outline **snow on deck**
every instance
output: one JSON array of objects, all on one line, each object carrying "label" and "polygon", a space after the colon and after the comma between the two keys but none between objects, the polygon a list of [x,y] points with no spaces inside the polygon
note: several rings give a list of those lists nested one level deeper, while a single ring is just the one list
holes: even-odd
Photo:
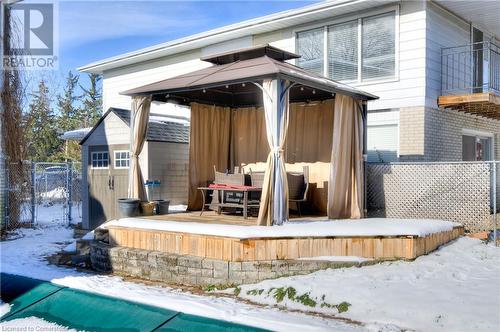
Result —
[{"label": "snow on deck", "polygon": [[430,234],[449,231],[461,224],[448,221],[423,219],[389,219],[379,218],[352,220],[309,221],[305,220],[289,222],[281,226],[248,226],[217,224],[208,224],[201,222],[192,222],[162,221],[139,218],[123,218],[105,223],[105,228],[116,226],[130,228],[184,233],[237,238],[241,239],[264,238],[305,237],[342,237],[365,236],[369,237],[376,236],[413,236],[424,237]]}]

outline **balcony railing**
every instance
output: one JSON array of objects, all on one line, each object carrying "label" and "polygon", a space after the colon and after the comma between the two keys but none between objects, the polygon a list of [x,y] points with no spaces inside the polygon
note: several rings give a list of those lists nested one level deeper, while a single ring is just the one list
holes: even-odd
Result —
[{"label": "balcony railing", "polygon": [[442,95],[459,95],[477,93],[490,93],[488,92],[500,93],[500,47],[490,42],[480,42],[472,44],[453,47],[443,48],[441,57],[441,73]]}]

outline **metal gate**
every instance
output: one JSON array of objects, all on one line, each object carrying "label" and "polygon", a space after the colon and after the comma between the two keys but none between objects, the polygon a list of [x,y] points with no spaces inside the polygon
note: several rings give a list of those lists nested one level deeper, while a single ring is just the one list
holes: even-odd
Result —
[{"label": "metal gate", "polygon": [[81,221],[81,163],[68,163],[34,162],[26,161],[22,163],[9,165],[7,176],[7,181],[5,209],[7,227],[11,229],[26,226],[66,225],[75,224]]}]

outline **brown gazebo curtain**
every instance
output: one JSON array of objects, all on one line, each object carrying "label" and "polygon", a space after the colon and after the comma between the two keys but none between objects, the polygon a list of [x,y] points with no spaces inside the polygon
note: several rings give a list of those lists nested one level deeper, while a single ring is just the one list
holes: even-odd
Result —
[{"label": "brown gazebo curtain", "polygon": [[363,134],[362,105],[360,100],[356,100],[348,96],[337,94],[335,97],[335,110],[330,171],[330,175],[328,187],[328,216],[331,219],[358,218],[362,217],[363,205]]},{"label": "brown gazebo curtain", "polygon": [[229,107],[224,107],[195,103],[191,103],[190,141],[189,148],[189,182],[188,205],[188,210],[199,210],[202,206],[202,199],[201,194],[196,188],[207,185],[207,182],[214,180],[214,166],[221,171],[225,171],[229,166],[230,132],[231,112]]},{"label": "brown gazebo curtain", "polygon": [[231,138],[231,165],[236,166],[240,166],[243,164],[249,164],[257,162],[265,162],[269,152],[269,145],[267,141],[264,111],[262,107],[249,107],[245,108],[240,108],[232,109]]},{"label": "brown gazebo curtain", "polygon": [[130,124],[131,128],[130,162],[129,177],[129,183],[128,194],[129,198],[135,198],[145,201],[147,198],[144,186],[144,181],[142,176],[141,169],[139,162],[139,157],[146,139],[149,117],[151,100],[151,96],[137,96],[132,98],[132,108]]}]

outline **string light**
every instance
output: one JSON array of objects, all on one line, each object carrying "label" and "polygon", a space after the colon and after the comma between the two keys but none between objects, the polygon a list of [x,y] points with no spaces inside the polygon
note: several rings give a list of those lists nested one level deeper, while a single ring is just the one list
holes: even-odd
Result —
[{"label": "string light", "polygon": [[201,90],[204,92],[202,93],[206,93],[206,89]]},{"label": "string light", "polygon": [[314,95],[316,92],[316,90],[313,89],[312,92]]},{"label": "string light", "polygon": [[242,87],[245,87],[247,85],[244,83],[242,83]]}]

